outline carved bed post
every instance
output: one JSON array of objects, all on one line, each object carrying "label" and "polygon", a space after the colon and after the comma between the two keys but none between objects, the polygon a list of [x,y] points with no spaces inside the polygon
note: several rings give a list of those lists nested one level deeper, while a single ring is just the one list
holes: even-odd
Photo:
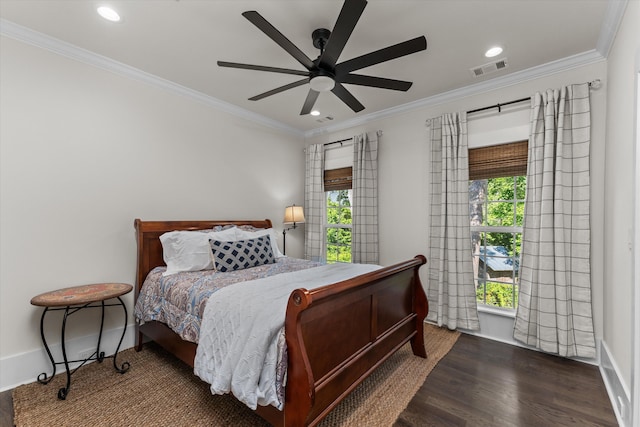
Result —
[{"label": "carved bed post", "polygon": [[284,415],[286,426],[301,426],[306,425],[306,420],[315,399],[314,382],[309,362],[304,347],[304,342],[300,325],[300,313],[309,306],[309,291],[301,289],[297,289],[291,294],[288,303],[285,324],[285,334],[287,341],[288,365]]},{"label": "carved bed post", "polygon": [[411,340],[412,351],[414,355],[426,358],[427,356],[424,340],[424,320],[428,313],[428,301],[420,279],[419,272],[420,267],[428,262],[424,255],[418,255],[414,258],[420,259],[422,262],[414,268],[414,303],[417,316],[416,321],[416,327],[417,333]]},{"label": "carved bed post", "polygon": [[[136,218],[134,221],[134,226],[136,234],[137,246],[137,252],[136,275],[134,296],[135,294],[134,303],[137,301],[139,293],[145,278],[145,277],[140,277],[144,274],[146,276],[147,272],[144,272],[145,268],[143,259],[145,246],[143,240],[143,234],[140,228],[142,224],[141,220]],[[138,352],[142,350],[143,342],[143,335],[140,331],[139,323],[135,320],[135,350]]]}]

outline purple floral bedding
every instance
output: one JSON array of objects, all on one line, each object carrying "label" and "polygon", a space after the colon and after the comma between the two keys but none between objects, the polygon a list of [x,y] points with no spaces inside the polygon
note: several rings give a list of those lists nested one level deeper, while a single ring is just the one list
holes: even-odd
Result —
[{"label": "purple floral bedding", "polygon": [[219,289],[239,282],[252,280],[277,274],[297,271],[321,265],[320,263],[294,258],[285,257],[277,259],[276,263],[264,265],[247,269],[221,273],[214,270],[179,273],[163,277],[166,267],[157,267],[151,271],[147,277],[139,294],[135,307],[135,319],[140,324],[149,321],[159,321],[166,324],[184,340],[197,343],[200,331],[200,323],[208,298]]}]

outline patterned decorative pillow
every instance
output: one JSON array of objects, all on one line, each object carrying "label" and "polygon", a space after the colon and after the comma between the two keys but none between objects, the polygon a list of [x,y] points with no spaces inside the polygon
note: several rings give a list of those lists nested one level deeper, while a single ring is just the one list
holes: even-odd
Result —
[{"label": "patterned decorative pillow", "polygon": [[275,259],[271,245],[269,236],[265,235],[252,239],[233,241],[227,241],[209,240],[215,264],[216,270],[222,272],[233,271],[274,263]]}]

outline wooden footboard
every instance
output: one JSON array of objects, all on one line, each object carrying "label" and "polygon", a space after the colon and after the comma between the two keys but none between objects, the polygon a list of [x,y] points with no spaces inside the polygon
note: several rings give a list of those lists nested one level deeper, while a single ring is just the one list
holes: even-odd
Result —
[{"label": "wooden footboard", "polygon": [[335,284],[310,291],[298,289],[291,294],[288,305],[285,325],[289,360],[284,425],[289,426],[315,425],[379,365],[407,342],[411,341],[413,351],[417,356],[426,357],[423,339],[423,322],[428,310],[427,301],[418,276],[418,268],[427,261],[423,255],[416,258]]},{"label": "wooden footboard", "polygon": [[[428,311],[428,303],[419,278],[418,269],[427,262],[425,256],[419,255],[412,259],[337,283],[312,290],[298,289],[291,294],[287,308],[285,326],[288,355],[288,369],[284,411],[279,411],[273,407],[258,407],[257,413],[275,426],[314,426],[379,365],[410,340],[414,355],[426,357],[423,335],[423,323]],[[161,247],[158,237],[164,232],[181,229],[201,229],[229,223],[240,224],[251,224],[257,227],[271,227],[270,221],[192,221],[144,222],[136,219],[135,224],[138,236],[138,263],[136,295],[149,271],[158,265],[163,265]],[[157,322],[150,322],[138,328],[137,349],[141,348],[145,336],[155,341],[193,367],[196,345],[183,341],[165,325]]]}]

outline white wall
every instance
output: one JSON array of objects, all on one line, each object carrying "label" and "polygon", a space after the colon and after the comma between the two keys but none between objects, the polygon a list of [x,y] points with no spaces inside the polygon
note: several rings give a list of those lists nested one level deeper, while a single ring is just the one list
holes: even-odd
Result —
[{"label": "white wall", "polygon": [[[292,203],[303,204],[304,158],[302,137],[276,130],[233,116],[191,99],[93,67],[2,36],[0,48],[0,235],[0,371],[6,374],[11,362],[24,353],[43,352],[38,328],[41,310],[28,303],[34,295],[58,288],[105,281],[133,283],[136,259],[133,220],[138,217],[146,220],[270,218],[281,231],[284,207]],[[98,315],[94,313],[79,313],[66,330],[71,337],[96,333],[97,325],[82,325]],[[287,247],[289,255],[302,256],[302,233],[289,233]],[[59,342],[60,324],[53,315],[46,329],[53,343]],[[121,325],[121,313],[108,317],[106,329]],[[131,318],[133,294],[125,296]],[[0,377],[0,387],[9,386]]]},{"label": "white wall", "polygon": [[[604,201],[605,216],[604,249],[604,284],[606,291],[604,295],[604,333],[603,340],[611,358],[628,399],[629,390],[632,384],[633,356],[633,337],[632,333],[633,313],[640,307],[633,307],[633,257],[632,252],[634,199],[631,189],[634,178],[634,160],[636,95],[637,62],[640,52],[640,2],[630,0],[607,61],[608,69],[606,152],[605,196]],[[635,282],[636,292],[640,292],[639,284]],[[635,420],[640,422],[640,416]],[[640,355],[635,355],[636,360]]]},{"label": "white wall", "polygon": [[[592,272],[595,334],[597,339],[602,338],[604,325],[602,304],[604,291],[603,282],[604,172],[606,93],[606,62],[601,62],[481,94],[434,106],[422,108],[390,117],[374,120],[360,126],[308,138],[307,144],[328,142],[345,138],[367,131],[383,130],[383,134],[379,146],[379,210],[380,262],[386,265],[414,256],[419,253],[428,255],[429,217],[429,160],[428,129],[424,120],[446,112],[465,111],[527,97],[538,91],[575,83],[580,83],[600,79],[604,84],[600,90],[592,90],[592,143],[591,147],[592,163],[591,167],[592,185],[591,195],[592,251]],[[493,134],[499,143],[509,142],[509,137],[520,138],[522,134],[521,119],[523,105],[505,108],[503,115],[481,113],[482,118],[469,116],[470,130],[476,129],[478,133],[470,138],[470,142],[477,146],[486,144],[486,137]],[[513,340],[503,332],[510,327],[493,330],[496,318],[482,321],[480,334],[504,341]],[[420,274],[425,285],[427,268],[423,268]],[[508,322],[513,320],[499,316]]]}]

